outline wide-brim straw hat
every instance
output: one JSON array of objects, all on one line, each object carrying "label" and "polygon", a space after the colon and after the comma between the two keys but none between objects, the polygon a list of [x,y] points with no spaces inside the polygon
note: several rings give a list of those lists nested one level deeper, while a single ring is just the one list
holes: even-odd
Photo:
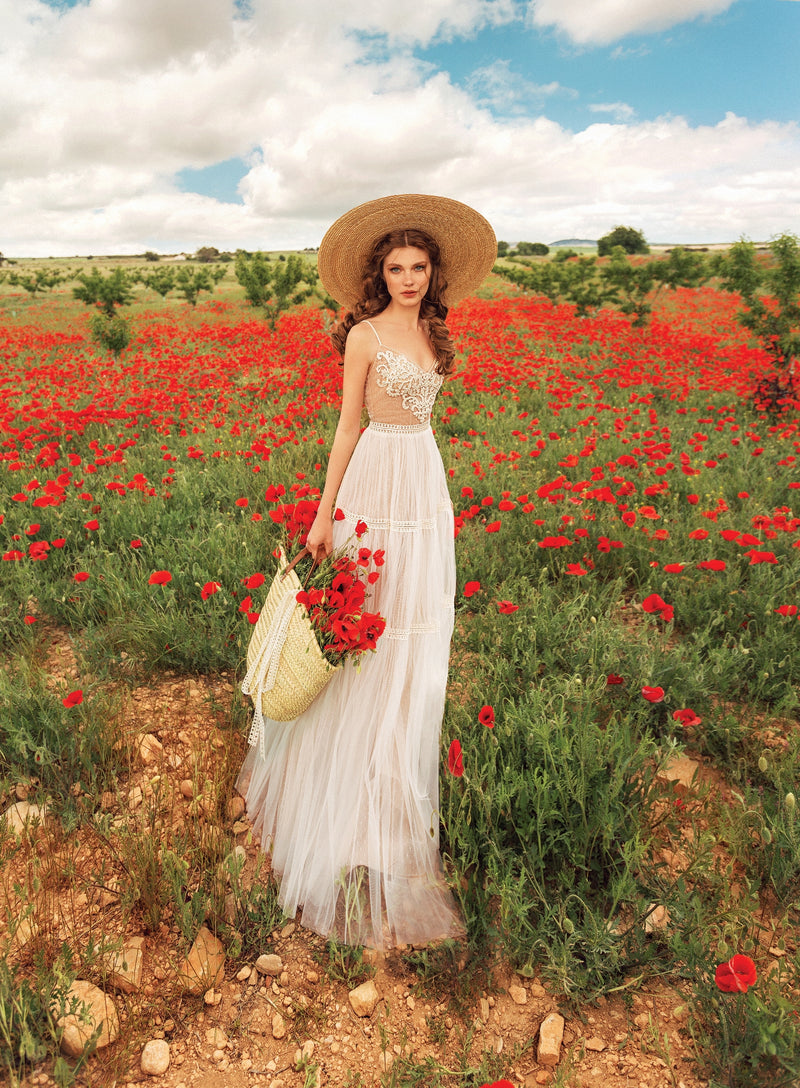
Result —
[{"label": "wide-brim straw hat", "polygon": [[361,297],[362,280],[374,245],[382,237],[393,230],[418,229],[432,236],[439,245],[442,270],[448,285],[442,299],[449,307],[476,290],[495,263],[497,255],[496,237],[490,223],[470,206],[447,197],[419,194],[403,194],[384,197],[357,206],[338,218],[325,234],[318,251],[318,272],[325,289],[340,304],[351,310]]}]

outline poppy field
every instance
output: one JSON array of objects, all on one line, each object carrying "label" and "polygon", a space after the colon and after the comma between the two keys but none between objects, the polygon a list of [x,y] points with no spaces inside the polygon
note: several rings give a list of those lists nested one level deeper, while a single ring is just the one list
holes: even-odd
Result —
[{"label": "poppy field", "polygon": [[[568,1006],[635,990],[645,979],[666,979],[684,996],[700,1071],[715,1084],[789,1084],[800,1072],[800,954],[795,937],[800,899],[800,822],[796,806],[800,760],[800,401],[764,402],[773,363],[736,322],[737,297],[709,286],[673,291],[643,328],[610,309],[579,318],[572,307],[516,293],[492,280],[449,315],[459,356],[433,414],[455,511],[458,590],[448,701],[442,735],[441,838],[446,870],[464,911],[474,972],[501,956],[523,975],[542,977]],[[128,766],[113,733],[117,691],[159,677],[227,676],[233,680],[223,775],[229,788],[244,753],[248,709],[237,689],[286,504],[318,497],[337,417],[341,369],[326,335],[332,314],[307,305],[282,316],[273,332],[235,295],[187,306],[139,299],[131,343],[117,357],[91,343],[88,318],[64,292],[28,300],[6,292],[0,299],[0,790],[4,809],[20,783],[31,800],[46,801],[68,834],[99,823],[102,795],[116,789]],[[194,847],[173,897],[214,919],[214,863]],[[52,680],[42,644],[52,630],[68,633],[77,654],[77,674]],[[459,978],[456,954],[448,947],[410,954],[421,978]],[[0,884],[0,933],[13,936],[15,895]],[[7,978],[33,970],[31,954],[3,961]],[[24,849],[0,826],[4,857]],[[745,958],[756,976],[736,986]],[[165,901],[156,922],[179,909]],[[145,893],[129,909],[146,910]]]}]

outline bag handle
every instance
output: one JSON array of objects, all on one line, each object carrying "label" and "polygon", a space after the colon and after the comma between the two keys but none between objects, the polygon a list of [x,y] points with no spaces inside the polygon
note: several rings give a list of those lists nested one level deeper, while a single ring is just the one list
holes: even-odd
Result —
[{"label": "bag handle", "polygon": [[[281,581],[292,571],[300,560],[306,555],[311,556],[312,554],[308,547],[303,547],[291,562],[286,566],[281,575]],[[321,564],[321,560],[317,559],[316,557],[312,556],[312,564],[304,583],[304,588],[307,584],[309,579],[315,568]]]}]

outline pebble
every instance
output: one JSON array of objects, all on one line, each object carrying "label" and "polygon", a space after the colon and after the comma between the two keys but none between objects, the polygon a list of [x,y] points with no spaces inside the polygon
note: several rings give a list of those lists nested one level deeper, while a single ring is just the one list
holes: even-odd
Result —
[{"label": "pebble", "polygon": [[277,1040],[285,1037],[286,1033],[286,1027],[284,1019],[280,1013],[275,1013],[272,1019],[272,1037]]},{"label": "pebble", "polygon": [[243,966],[236,975],[236,979],[239,981],[245,981],[250,978],[252,972],[252,968],[248,965]]},{"label": "pebble", "polygon": [[257,959],[255,965],[256,969],[260,974],[272,976],[280,975],[283,969],[283,965],[280,956],[273,954],[262,954]]},{"label": "pebble", "polygon": [[508,988],[508,993],[514,1003],[519,1005],[523,1005],[527,1003],[527,994],[525,988],[519,985],[510,985]]},{"label": "pebble", "polygon": [[151,1076],[160,1076],[166,1072],[170,1063],[170,1045],[161,1039],[154,1039],[147,1042],[143,1048],[140,1060],[141,1071],[145,1074]]}]

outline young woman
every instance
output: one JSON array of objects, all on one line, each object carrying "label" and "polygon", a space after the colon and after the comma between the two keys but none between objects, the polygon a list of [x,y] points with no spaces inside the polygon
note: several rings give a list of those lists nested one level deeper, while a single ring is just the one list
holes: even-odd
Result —
[{"label": "young woman", "polygon": [[[280,902],[291,916],[302,906],[302,924],[324,935],[381,948],[398,944],[418,944],[463,933],[462,921],[440,871],[438,799],[439,747],[452,628],[455,579],[452,508],[442,463],[429,422],[435,399],[455,356],[445,321],[449,306],[479,286],[496,258],[496,241],[490,224],[469,206],[441,197],[406,194],[369,202],[343,215],[328,231],[319,250],[319,274],[327,291],[348,310],[332,337],[344,360],[342,405],[318,513],[307,543],[316,556],[350,545],[359,520],[369,527],[360,544],[386,554],[371,604],[388,622],[375,654],[363,656],[359,669],[346,663],[305,713],[291,723],[267,723],[261,741],[251,749],[237,784],[246,798],[248,811],[280,881]],[[371,422],[361,433],[361,415],[365,405]]]}]

